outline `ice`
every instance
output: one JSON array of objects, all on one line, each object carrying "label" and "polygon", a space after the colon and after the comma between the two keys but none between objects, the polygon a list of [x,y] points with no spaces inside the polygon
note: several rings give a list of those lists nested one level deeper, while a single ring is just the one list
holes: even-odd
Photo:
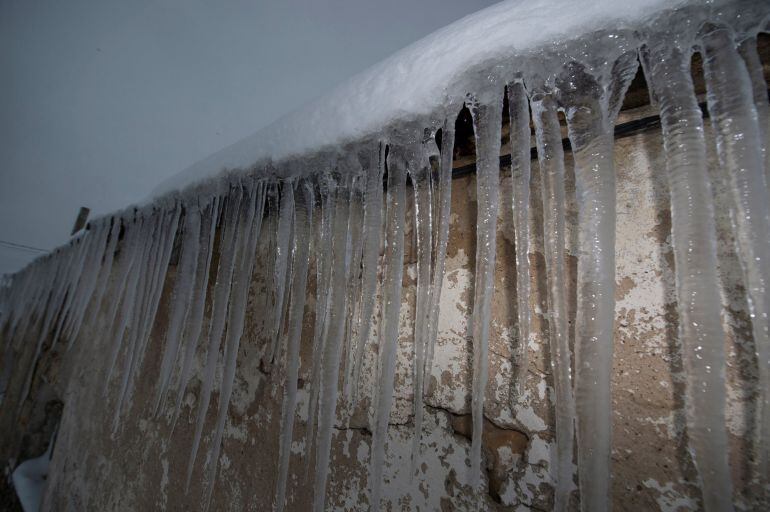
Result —
[{"label": "ice", "polygon": [[151,269],[151,273],[143,278],[144,290],[140,308],[136,306],[134,313],[140,312],[135,318],[132,330],[129,346],[130,357],[126,357],[126,365],[115,411],[113,430],[117,429],[119,417],[125,404],[130,407],[134,383],[142,365],[146,349],[155,320],[162,291],[178,226],[181,210],[180,205],[176,204],[163,212],[161,224],[153,243],[153,249],[150,253],[150,265],[141,269]]},{"label": "ice", "polygon": [[575,335],[575,391],[580,499],[582,511],[609,509],[611,422],[610,378],[612,370],[613,348],[615,269],[615,218],[616,214],[615,173],[613,162],[613,140],[614,108],[612,90],[625,91],[636,69],[626,64],[612,69],[611,78],[601,75],[602,70],[593,72],[582,64],[573,61],[565,66],[564,73],[557,82],[565,114],[573,154],[577,202],[579,206],[577,300]]},{"label": "ice", "polygon": [[173,367],[177,359],[184,324],[187,318],[190,308],[200,245],[201,214],[197,208],[190,208],[186,210],[183,228],[181,252],[177,269],[174,288],[171,298],[171,310],[160,371],[159,380],[154,409],[156,416],[161,404],[164,403]]},{"label": "ice", "polygon": [[409,172],[414,190],[415,211],[414,216],[414,228],[417,252],[417,282],[414,335],[414,364],[413,368],[414,388],[414,434],[412,452],[412,473],[420,457],[420,441],[422,429],[425,368],[425,355],[429,341],[432,310],[431,310],[433,243],[433,195],[432,170],[424,144],[416,146],[417,153],[409,156],[410,164]]},{"label": "ice", "polygon": [[202,323],[208,287],[210,269],[217,224],[221,213],[222,201],[219,196],[215,196],[208,205],[201,224],[200,245],[201,252],[195,274],[194,295],[184,332],[183,340],[186,344],[180,373],[179,382],[172,420],[172,433],[176,424],[185,392],[191,375],[194,357],[203,337]]},{"label": "ice", "polygon": [[704,507],[707,511],[732,510],[730,473],[727,463],[727,440],[724,412],[724,335],[720,321],[720,303],[717,276],[716,240],[712,194],[706,165],[706,149],[701,112],[695,94],[690,72],[691,50],[682,43],[661,37],[656,45],[649,48],[648,80],[659,103],[671,204],[672,240],[676,272],[676,286],[679,334],[686,377],[686,414],[690,449],[700,476]]},{"label": "ice", "polygon": [[360,326],[354,348],[353,366],[350,379],[353,390],[351,396],[353,404],[357,403],[359,390],[361,385],[360,374],[364,353],[371,330],[376,299],[377,279],[378,275],[377,271],[380,255],[382,232],[383,186],[384,160],[384,145],[369,149],[367,171],[368,169],[364,200],[363,229],[362,237],[363,241],[361,267],[361,281],[362,299],[360,319]]},{"label": "ice", "polygon": [[[321,381],[321,370],[324,363],[326,322],[331,291],[330,286],[332,263],[332,221],[335,205],[332,199],[331,178],[323,174],[319,179],[319,188],[321,217],[318,227],[316,247],[316,300],[314,327],[310,395],[308,410],[308,432],[307,436],[308,452],[312,449],[315,441],[315,431],[317,424],[317,411]],[[310,463],[305,467],[309,470]]]},{"label": "ice", "polygon": [[472,321],[473,329],[473,369],[471,409],[473,420],[473,425],[470,467],[470,480],[472,487],[478,488],[481,480],[481,452],[485,394],[488,376],[488,351],[492,296],[494,292],[497,221],[499,206],[499,162],[503,100],[502,89],[494,75],[489,75],[490,83],[486,84],[487,94],[470,100],[470,111],[473,118],[476,147],[476,171],[477,217],[476,264],[474,287],[474,305]]},{"label": "ice", "polygon": [[509,85],[508,90],[510,129],[511,161],[514,236],[516,256],[516,281],[518,333],[517,345],[514,350],[514,357],[516,386],[511,398],[512,402],[524,391],[529,364],[528,350],[530,318],[529,299],[529,224],[530,150],[530,138],[529,109],[526,92],[523,84],[518,81]]},{"label": "ice", "polygon": [[224,355],[224,369],[220,391],[215,433],[207,460],[208,470],[205,482],[207,491],[204,510],[209,508],[212,492],[215,485],[224,428],[235,378],[237,356],[243,331],[249,289],[255,257],[256,247],[261,231],[266,191],[264,182],[255,183],[251,183],[246,186],[246,200],[241,203],[241,211],[238,221],[238,233],[235,248],[235,263],[233,269],[231,291],[228,307],[228,316]]},{"label": "ice", "polygon": [[770,186],[770,152],[767,147],[767,135],[770,128],[770,106],[768,96],[768,87],[764,77],[763,68],[758,53],[756,37],[749,37],[740,44],[739,49],[739,53],[743,58],[751,80],[754,104],[757,114],[759,126],[759,139],[764,161],[764,171],[766,183]]},{"label": "ice", "polygon": [[404,147],[391,144],[387,158],[388,179],[386,198],[386,238],[382,290],[383,298],[377,385],[374,391],[374,419],[369,470],[370,495],[369,503],[372,510],[379,510],[380,504],[382,479],[385,454],[385,444],[393,396],[399,317],[401,302],[401,290],[403,270],[406,196],[407,154]]},{"label": "ice", "polygon": [[[305,466],[313,470],[313,510],[325,509],[335,428],[346,428],[371,389],[370,506],[376,510],[384,503],[388,426],[396,392],[414,396],[411,475],[419,465],[426,379],[444,371],[434,357],[450,224],[455,121],[463,101],[470,110],[475,131],[477,220],[472,332],[471,437],[468,482],[483,495],[482,444],[494,284],[515,277],[516,293],[510,402],[526,400],[530,333],[529,242],[530,190],[530,103],[542,181],[543,226],[555,435],[550,464],[556,509],[606,510],[610,509],[613,339],[615,266],[615,171],[612,160],[614,123],[637,65],[638,50],[660,112],[670,193],[679,331],[683,357],[687,435],[706,510],[731,510],[733,501],[725,416],[725,333],[721,330],[714,205],[707,167],[703,121],[689,72],[692,47],[703,53],[708,105],[720,167],[714,174],[727,193],[756,347],[758,384],[753,490],[767,484],[770,430],[770,330],[767,261],[770,257],[767,137],[770,107],[756,46],[757,20],[766,19],[768,7],[761,2],[644,0],[624,3],[600,1],[506,1],[462,20],[411,46],[258,134],[197,165],[158,191],[181,188],[145,205],[95,220],[66,246],[39,259],[0,285],[0,322],[5,334],[0,400],[26,342],[19,411],[29,392],[46,345],[66,339],[71,347],[87,332],[103,332],[108,342],[99,370],[105,374],[104,396],[115,396],[113,432],[122,419],[137,420],[132,395],[142,378],[157,379],[149,414],[159,421],[171,388],[177,393],[170,414],[172,436],[201,350],[204,359],[186,477],[189,492],[222,354],[222,381],[207,456],[201,470],[202,508],[208,508],[217,479],[246,315],[250,283],[255,264],[268,275],[267,339],[259,355],[273,377],[274,359],[285,360],[274,507],[286,507],[294,429],[301,397],[298,388],[301,339],[312,246],[315,266],[315,313],[309,371]],[[410,314],[401,315],[407,175],[413,185],[416,277],[412,371],[411,389],[394,389],[399,337]],[[565,229],[566,187],[559,110],[564,113],[573,154],[577,207],[577,310],[574,340],[569,340]],[[495,268],[499,206],[501,125],[506,90],[509,107],[513,228],[517,268]],[[265,215],[270,226],[268,258],[254,261]],[[182,217],[176,275],[164,295],[167,270]],[[158,311],[168,311],[166,335],[149,349]],[[158,375],[143,360],[158,347],[163,352]],[[362,369],[366,360],[378,365],[371,379]],[[215,261],[216,283],[208,282]]]},{"label": "ice", "polygon": [[550,92],[539,91],[532,94],[532,116],[535,128],[539,166],[542,182],[543,226],[547,287],[550,360],[555,392],[554,406],[555,410],[556,452],[551,471],[555,482],[554,510],[567,510],[574,477],[572,468],[574,437],[575,406],[572,387],[570,342],[568,329],[567,288],[565,269],[565,216],[564,157],[556,101]]},{"label": "ice", "polygon": [[440,311],[440,303],[443,281],[450,220],[452,180],[452,168],[455,133],[454,117],[445,120],[441,129],[441,142],[439,168],[434,187],[434,199],[437,211],[435,224],[436,228],[435,260],[431,282],[432,290],[430,294],[431,312],[425,359],[424,374],[429,377],[433,366],[434,348],[438,332],[438,319]]},{"label": "ice", "polygon": [[214,290],[211,320],[208,330],[206,360],[202,378],[202,385],[199,398],[196,426],[187,473],[186,488],[189,489],[193,469],[203,429],[209,406],[218,356],[220,351],[220,344],[225,327],[226,316],[230,299],[230,293],[234,268],[238,235],[239,215],[243,192],[242,188],[239,184],[231,189],[230,193],[225,200],[225,215],[222,232],[220,254]]},{"label": "ice", "polygon": [[285,305],[285,293],[287,281],[288,257],[290,248],[294,209],[294,197],[291,187],[282,187],[281,191],[279,213],[277,230],[276,251],[274,266],[274,278],[273,282],[275,297],[273,316],[274,327],[273,327],[271,347],[267,356],[267,360],[270,364],[275,357],[283,329]]},{"label": "ice", "polygon": [[284,383],[284,393],[282,405],[280,453],[278,463],[278,479],[274,509],[278,512],[283,510],[289,465],[290,452],[297,401],[297,385],[299,366],[299,352],[305,304],[309,261],[310,237],[314,204],[314,194],[311,183],[299,183],[297,192],[299,197],[295,204],[295,224],[293,242],[293,279],[291,291],[291,305],[286,353],[286,375]]},{"label": "ice", "polygon": [[[349,216],[351,175],[347,173],[342,182],[334,182],[331,189],[334,205],[334,212],[332,226],[332,259],[329,293],[324,330],[323,355],[318,392],[318,422],[316,438],[316,450],[313,509],[317,512],[321,512],[325,507],[326,484],[328,479],[330,458],[332,430],[336,417],[336,408],[338,392],[338,379],[345,333],[345,325],[347,306],[347,286],[349,274],[350,255]],[[339,161],[337,168],[344,171],[348,163]]]},{"label": "ice", "polygon": [[[757,403],[758,429],[755,437],[756,463],[755,474],[763,488],[768,482],[768,460],[770,456],[770,318],[770,249],[770,220],[762,136],[764,132],[759,123],[750,76],[735,47],[734,34],[727,28],[710,26],[700,40],[704,55],[704,74],[706,79],[708,108],[715,134],[723,182],[728,184],[733,196],[730,206],[730,213],[746,288],[758,367],[758,387],[760,396]],[[724,371],[724,363],[720,360],[719,370]],[[724,373],[718,376],[724,380]]]}]

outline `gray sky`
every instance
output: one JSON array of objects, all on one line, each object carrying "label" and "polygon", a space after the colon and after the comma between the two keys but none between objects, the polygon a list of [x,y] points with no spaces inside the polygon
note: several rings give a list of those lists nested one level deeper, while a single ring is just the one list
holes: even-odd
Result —
[{"label": "gray sky", "polygon": [[[79,206],[91,207],[92,216],[113,211],[145,198],[158,183],[217,150],[248,135],[406,45],[451,22],[496,2],[488,0],[323,0],[245,1],[166,0],[161,2],[104,0],[1,0],[0,9],[0,240],[49,249],[66,241]],[[0,274],[17,270],[36,255],[0,245]]]}]

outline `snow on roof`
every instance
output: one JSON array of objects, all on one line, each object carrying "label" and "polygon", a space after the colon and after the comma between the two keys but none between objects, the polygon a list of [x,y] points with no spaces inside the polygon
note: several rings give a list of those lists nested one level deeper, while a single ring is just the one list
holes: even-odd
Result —
[{"label": "snow on roof", "polygon": [[508,0],[469,15],[425,37],[345,82],[332,91],[234,144],[202,160],[162,183],[152,194],[156,197],[213,178],[227,170],[248,169],[261,161],[282,159],[307,153],[329,145],[345,143],[372,135],[398,120],[413,119],[436,112],[446,100],[448,86],[458,80],[463,72],[481,62],[513,55],[520,55],[548,43],[572,40],[585,33],[606,28],[616,30],[647,19],[658,11],[701,2],[686,0]]}]

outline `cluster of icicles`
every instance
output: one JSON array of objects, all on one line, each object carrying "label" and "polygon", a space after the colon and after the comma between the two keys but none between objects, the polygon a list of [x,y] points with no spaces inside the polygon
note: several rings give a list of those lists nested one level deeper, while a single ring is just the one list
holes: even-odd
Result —
[{"label": "cluster of icicles", "polygon": [[[227,190],[192,200],[171,199],[134,213],[99,219],[66,247],[40,259],[14,276],[2,291],[5,366],[30,332],[37,342],[19,404],[26,399],[45,340],[74,342],[86,322],[111,336],[108,378],[120,383],[112,429],[118,429],[141,366],[176,243],[179,253],[157,390],[155,413],[171,400],[176,423],[199,345],[206,353],[188,473],[188,486],[202,435],[220,352],[224,367],[214,436],[206,462],[205,509],[213,491],[235,373],[255,255],[265,216],[277,216],[272,268],[274,294],[270,340],[263,348],[264,361],[285,360],[285,377],[275,510],[284,508],[297,394],[300,345],[311,245],[315,248],[317,279],[307,455],[315,449],[314,510],[324,510],[332,437],[338,399],[357,403],[363,356],[370,342],[377,290],[381,291],[377,373],[373,401],[369,502],[374,510],[380,506],[387,426],[393,397],[404,250],[406,195],[414,192],[417,283],[414,340],[414,470],[419,460],[425,379],[432,365],[448,235],[455,119],[459,109],[451,109],[444,122],[407,141],[392,136],[313,164],[318,171],[287,179],[255,173],[228,178]],[[530,121],[534,124],[542,191],[557,451],[552,464],[556,510],[567,510],[574,479],[573,454],[576,446],[579,497],[582,511],[610,509],[610,381],[613,347],[615,244],[615,172],[613,166],[613,124],[640,60],[660,111],[670,189],[680,335],[686,378],[686,414],[690,449],[700,477],[705,510],[733,509],[725,421],[725,355],[720,313],[714,209],[707,167],[703,120],[690,76],[690,60],[694,47],[703,53],[708,107],[715,134],[722,178],[734,192],[731,211],[750,306],[760,389],[755,440],[755,479],[766,486],[770,429],[770,343],[768,327],[770,252],[767,164],[768,97],[753,37],[738,40],[730,28],[715,25],[691,36],[659,34],[645,45],[622,48],[606,66],[594,69],[571,61],[548,79],[525,75],[504,81],[490,73],[466,100],[475,126],[478,215],[473,334],[471,482],[481,485],[481,439],[498,213],[503,93],[509,105],[513,212],[517,258],[518,334],[512,342],[518,391],[525,383],[529,329],[528,209],[530,202]],[[579,251],[575,340],[568,340],[565,276],[564,158],[558,115],[565,114],[574,160],[579,222]],[[179,388],[171,394],[174,369],[179,372]],[[204,329],[204,307],[210,303],[210,321]],[[116,283],[114,293],[105,294],[109,281]]]}]

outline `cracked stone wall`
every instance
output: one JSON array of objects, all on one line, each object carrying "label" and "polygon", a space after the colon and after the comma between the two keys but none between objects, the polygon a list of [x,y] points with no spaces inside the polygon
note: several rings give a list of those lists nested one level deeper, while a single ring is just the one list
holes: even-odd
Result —
[{"label": "cracked stone wall", "polygon": [[[534,161],[530,228],[534,236],[530,249],[532,333],[527,342],[531,358],[524,392],[511,393],[511,355],[516,339],[515,249],[513,238],[509,169],[502,169],[497,268],[490,345],[490,377],[486,392],[484,435],[485,492],[475,493],[469,488],[471,337],[468,325],[473,306],[476,204],[474,176],[454,179],[449,243],[435,359],[428,384],[420,461],[416,478],[409,472],[412,435],[412,343],[416,275],[414,231],[408,228],[394,405],[390,416],[383,493],[392,510],[548,510],[553,505],[549,465],[554,449],[553,389],[550,368],[538,169]],[[660,132],[653,131],[617,140],[615,154],[618,190],[616,309],[613,374],[612,498],[614,510],[693,510],[699,508],[699,492],[683,425],[683,380],[678,341],[669,209]],[[218,401],[218,379],[189,489],[185,483],[203,365],[199,351],[196,372],[184,400],[182,414],[173,432],[170,423],[178,376],[158,419],[151,415],[175,267],[171,265],[158,317],[133,397],[116,433],[111,432],[118,382],[105,382],[109,342],[102,331],[82,332],[73,352],[46,351],[39,366],[32,392],[18,421],[11,412],[17,405],[9,398],[0,414],[0,454],[7,460],[22,456],[21,445],[39,420],[41,403],[53,396],[65,404],[43,505],[44,510],[199,510],[204,494],[204,464],[210,445]],[[270,510],[276,483],[283,364],[271,368],[261,357],[269,330],[265,312],[272,305],[270,270],[258,265],[251,284],[245,333],[240,348],[235,384],[210,510]],[[754,369],[747,309],[724,202],[724,188],[716,183],[724,326],[728,335],[728,429],[738,509],[752,509],[752,492],[746,483],[749,428],[753,417]],[[364,397],[356,411],[340,400],[333,440],[327,504],[335,510],[367,510],[366,491],[371,438],[369,410],[379,329],[376,312],[364,373]],[[315,262],[311,262],[308,296],[304,319],[298,399],[287,493],[289,510],[311,509],[313,452],[306,436],[315,298]],[[567,154],[568,294],[573,297],[577,269],[574,185]],[[258,249],[261,261],[269,261],[273,235],[263,236]],[[262,233],[275,233],[274,219],[267,218]],[[9,392],[11,398],[21,379],[16,371]],[[575,301],[569,303],[570,325],[574,325]],[[30,343],[21,343],[19,348],[28,359]]]}]

